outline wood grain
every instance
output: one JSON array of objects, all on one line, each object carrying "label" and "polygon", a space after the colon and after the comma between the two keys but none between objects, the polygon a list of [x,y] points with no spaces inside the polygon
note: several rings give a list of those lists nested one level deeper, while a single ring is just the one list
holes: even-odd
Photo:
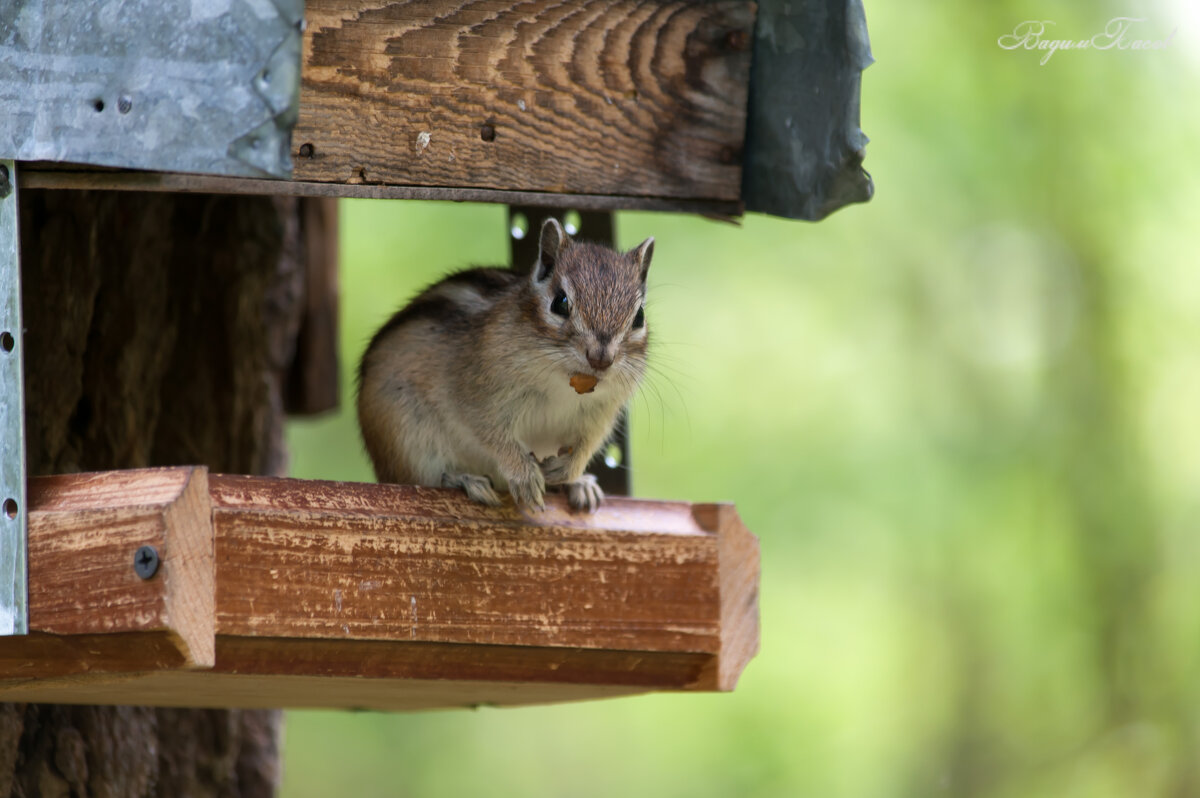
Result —
[{"label": "wood grain", "polygon": [[[511,505],[495,509],[473,504],[455,490],[207,474],[202,468],[140,470],[36,479],[31,485],[31,623],[42,635],[0,643],[0,699],[118,703],[135,693],[140,704],[230,706],[365,706],[394,709],[486,703],[525,703],[652,690],[731,690],[758,645],[758,545],[731,507],[615,498],[593,515],[572,514],[556,495],[545,512],[530,517]],[[164,553],[163,572],[147,582],[133,576],[132,551],[151,542]],[[198,664],[205,668],[172,678],[165,670]],[[187,646],[163,648],[186,628]]]},{"label": "wood grain", "polygon": [[615,499],[590,517],[568,513],[561,500],[533,518],[510,506],[495,511],[470,502],[454,491],[397,486],[219,476],[211,477],[218,560],[218,633],[247,636],[334,637],[499,645],[564,646],[647,651],[720,652],[719,536],[700,527],[686,503]]},{"label": "wood grain", "polygon": [[[118,471],[30,479],[29,489],[29,602],[31,631],[63,636],[143,632],[150,643],[148,656],[155,662],[172,661],[173,666],[210,667],[214,664],[214,567],[210,505],[206,470],[194,468]],[[126,669],[132,657],[130,651],[100,647],[85,669]],[[142,544],[154,546],[162,559],[157,573],[151,579],[140,579],[134,571],[134,555]],[[161,638],[165,634],[179,650],[178,660],[161,656]]]},{"label": "wood grain", "polygon": [[736,201],[739,197],[754,8],[750,0],[523,0],[309,0],[306,11],[300,117],[292,138],[296,180],[354,184],[415,185]]}]

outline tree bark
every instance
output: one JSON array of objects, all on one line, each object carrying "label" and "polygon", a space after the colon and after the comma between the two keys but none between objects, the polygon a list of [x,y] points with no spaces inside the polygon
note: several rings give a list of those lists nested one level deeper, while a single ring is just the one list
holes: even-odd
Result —
[{"label": "tree bark", "polygon": [[[30,475],[159,465],[204,464],[219,472],[280,475],[285,467],[282,391],[300,325],[305,283],[302,200],[198,195],[26,191],[20,204],[26,357],[27,450]],[[0,795],[42,796],[271,796],[280,779],[279,712],[0,704]]]}]

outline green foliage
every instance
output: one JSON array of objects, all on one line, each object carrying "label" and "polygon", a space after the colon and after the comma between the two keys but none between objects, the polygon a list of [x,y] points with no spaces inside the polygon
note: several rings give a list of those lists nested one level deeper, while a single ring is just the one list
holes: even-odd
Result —
[{"label": "green foliage", "polygon": [[[657,236],[649,307],[656,371],[634,406],[635,491],[641,496],[734,501],[763,544],[763,648],[732,695],[662,695],[558,707],[403,715],[290,713],[285,796],[376,795],[663,796],[1123,796],[1200,794],[1200,605],[1195,596],[1200,473],[1200,294],[1195,227],[1200,198],[1200,112],[1194,100],[1200,50],[1188,50],[1197,17],[1183,5],[1138,4],[1146,37],[1181,31],[1166,51],[1060,51],[1043,67],[1036,52],[1000,50],[995,41],[1027,17],[1056,20],[1056,35],[1083,39],[1129,8],[1056,2],[1037,6],[934,3],[868,7],[876,64],[864,75],[863,118],[878,197],[815,226],[751,216],[741,228],[667,214],[625,213],[617,221],[622,245]],[[291,424],[296,476],[369,480],[353,420],[351,374],[370,332],[416,289],[453,267],[505,260],[504,209],[450,204],[346,202],[343,228],[344,410],[332,418]]]}]

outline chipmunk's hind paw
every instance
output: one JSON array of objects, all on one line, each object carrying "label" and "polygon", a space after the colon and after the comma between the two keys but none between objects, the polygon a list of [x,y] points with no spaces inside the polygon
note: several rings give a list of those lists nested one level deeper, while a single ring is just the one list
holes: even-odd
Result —
[{"label": "chipmunk's hind paw", "polygon": [[599,485],[595,476],[591,474],[583,474],[579,479],[566,485],[569,505],[572,509],[591,513],[600,507],[604,500],[604,493]]}]

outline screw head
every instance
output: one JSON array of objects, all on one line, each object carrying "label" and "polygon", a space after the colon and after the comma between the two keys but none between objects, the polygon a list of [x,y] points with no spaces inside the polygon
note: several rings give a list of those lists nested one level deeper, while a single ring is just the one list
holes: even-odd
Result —
[{"label": "screw head", "polygon": [[125,114],[129,113],[132,107],[132,98],[127,95],[122,95],[118,101],[118,110],[121,114]]},{"label": "screw head", "polygon": [[143,545],[136,551],[134,559],[134,566],[135,572],[140,579],[147,580],[153,577],[158,569],[160,560],[159,555],[155,547],[148,545]]}]

